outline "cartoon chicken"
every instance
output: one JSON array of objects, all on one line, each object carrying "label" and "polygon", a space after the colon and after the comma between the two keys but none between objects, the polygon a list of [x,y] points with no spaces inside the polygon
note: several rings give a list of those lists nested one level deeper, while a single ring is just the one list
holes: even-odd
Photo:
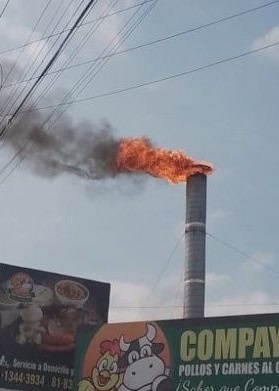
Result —
[{"label": "cartoon chicken", "polygon": [[120,385],[122,381],[122,375],[123,374],[119,373],[118,361],[120,353],[119,341],[116,339],[111,341],[107,340],[101,342],[100,346],[100,350],[101,356],[98,361],[95,367],[92,369],[91,378],[86,378],[81,380],[78,385],[78,391],[112,391],[116,390]]}]

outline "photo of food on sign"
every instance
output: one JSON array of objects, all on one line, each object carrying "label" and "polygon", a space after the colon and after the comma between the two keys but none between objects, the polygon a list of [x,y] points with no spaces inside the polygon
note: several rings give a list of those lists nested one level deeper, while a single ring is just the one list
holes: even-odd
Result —
[{"label": "photo of food on sign", "polygon": [[[4,264],[0,264],[0,328],[1,354],[7,368],[17,368],[21,365],[20,369],[27,367],[37,368],[43,363],[44,367],[56,365],[59,370],[71,373],[73,366],[75,342],[77,329],[81,326],[86,327],[90,325],[96,325],[107,322],[109,300],[110,284],[77,278]],[[62,365],[66,365],[69,370],[64,370]],[[9,378],[5,373],[3,378]],[[47,375],[46,368],[43,374]]]}]

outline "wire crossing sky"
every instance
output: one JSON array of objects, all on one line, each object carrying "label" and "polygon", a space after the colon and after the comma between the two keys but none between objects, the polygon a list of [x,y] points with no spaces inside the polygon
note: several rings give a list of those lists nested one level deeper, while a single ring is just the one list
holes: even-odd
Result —
[{"label": "wire crossing sky", "polygon": [[[71,29],[61,43],[58,48],[45,67],[39,77],[34,84],[20,103],[16,110],[14,112],[8,122],[12,122],[21,109],[27,101],[28,99],[36,88],[41,80],[42,80],[47,72],[53,65],[56,60],[68,42],[72,35],[75,31],[77,25],[82,21],[89,9],[93,6],[96,1],[97,0],[90,0],[86,6],[84,8],[74,23]],[[5,125],[3,129],[0,133],[0,137],[2,137],[5,133],[6,129]]]},{"label": "wire crossing sky", "polygon": [[[211,22],[198,26],[173,34],[169,35],[165,37],[161,37],[151,41],[122,50],[116,52],[108,55],[100,56],[91,60],[90,60],[72,65],[66,66],[60,69],[49,72],[47,72],[47,75],[55,74],[55,73],[70,69],[95,62],[101,59],[104,59],[112,57],[116,55],[124,54],[136,50],[156,44],[160,43],[192,33],[200,30],[205,29],[220,23],[226,22],[232,19],[240,17],[245,15],[279,3],[279,0],[276,0],[257,7],[251,8],[241,12],[215,20]],[[34,77],[27,79],[25,79],[17,83],[8,84],[3,86],[2,88],[6,88],[11,87],[15,85],[23,83],[36,79],[38,77]],[[96,19],[93,21],[98,21],[115,14],[116,13],[112,13],[101,17],[100,19]],[[146,3],[145,1],[136,5],[138,7]],[[39,41],[33,41],[30,43],[23,46],[26,46],[37,42]],[[124,9],[125,11],[131,9],[131,6]],[[147,2],[150,2],[154,0],[148,0]],[[49,35],[48,38],[54,35]],[[78,26],[84,25],[83,23]],[[60,34],[62,32],[54,34]]]},{"label": "wire crossing sky", "polygon": [[0,20],[4,14],[5,11],[9,4],[10,0],[7,0],[2,9],[0,13]]}]

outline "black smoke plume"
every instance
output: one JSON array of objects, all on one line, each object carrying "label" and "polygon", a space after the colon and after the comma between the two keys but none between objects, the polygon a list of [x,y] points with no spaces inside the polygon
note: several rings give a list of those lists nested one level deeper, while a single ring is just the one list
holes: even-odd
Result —
[{"label": "black smoke plume", "polygon": [[[32,103],[25,105],[22,111],[9,123],[12,112],[9,111],[7,103],[13,102],[16,89],[4,86],[20,81],[22,77],[22,70],[10,60],[4,60],[2,64],[4,88],[0,89],[0,108],[1,118],[0,131],[4,133],[0,140],[4,146],[8,146],[19,159],[24,160],[37,175],[52,177],[67,173],[93,180],[108,178],[116,176],[115,163],[120,140],[114,137],[111,127],[107,124],[100,126],[94,126],[89,123],[74,124],[70,117],[64,114],[55,121],[55,115],[48,121],[50,112],[44,113],[36,109]],[[23,86],[19,86],[18,95],[22,90]],[[11,67],[13,71],[9,74]]]},{"label": "black smoke plume", "polygon": [[66,173],[94,180],[112,177],[116,176],[115,165],[119,145],[119,141],[113,136],[111,127],[107,124],[100,127],[96,127],[87,123],[82,123],[76,126],[71,122],[70,118],[64,116],[52,127],[50,131],[47,129],[48,123],[44,126],[42,126],[44,119],[42,115],[34,112],[23,115],[8,127],[7,143],[16,153],[21,151],[24,145],[22,153],[26,161],[29,162],[37,174],[51,177]]}]

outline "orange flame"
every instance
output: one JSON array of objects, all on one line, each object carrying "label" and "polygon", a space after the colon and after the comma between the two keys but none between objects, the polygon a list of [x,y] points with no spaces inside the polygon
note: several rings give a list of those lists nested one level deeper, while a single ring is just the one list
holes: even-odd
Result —
[{"label": "orange flame", "polygon": [[145,173],[158,178],[164,179],[169,182],[175,184],[183,182],[186,182],[189,176],[199,173],[208,175],[212,173],[213,169],[212,165],[208,163],[194,160],[186,155],[181,151],[172,151],[159,148],[154,148],[151,143],[147,138],[130,138],[126,139],[122,139],[119,146],[116,164],[116,168],[118,172]]}]

